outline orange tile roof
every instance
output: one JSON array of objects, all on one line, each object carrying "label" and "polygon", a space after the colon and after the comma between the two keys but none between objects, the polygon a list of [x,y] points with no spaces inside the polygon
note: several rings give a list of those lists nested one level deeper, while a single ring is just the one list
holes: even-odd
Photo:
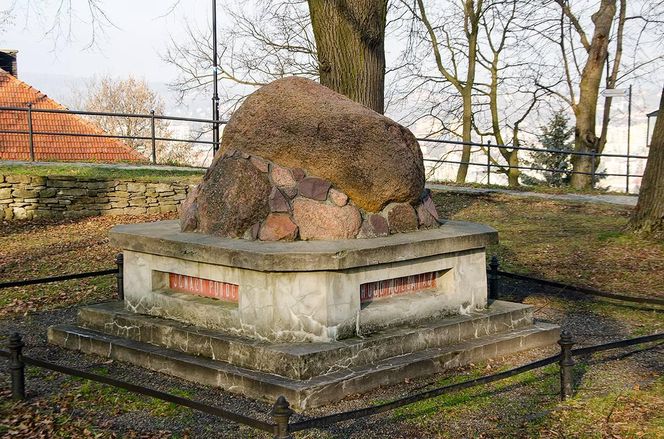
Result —
[{"label": "orange tile roof", "polygon": [[[143,162],[148,161],[145,157],[118,139],[111,138],[34,134],[33,139],[35,159],[42,161]],[[28,103],[32,103],[33,108],[62,110],[66,108],[39,91],[1,69],[0,70],[0,107],[27,107]],[[37,132],[54,132],[78,134],[106,134],[99,126],[79,116],[71,114],[32,112],[33,130]],[[0,132],[0,160],[30,160],[28,134],[11,134]],[[0,110],[0,131],[28,131],[27,112],[23,111]]]}]

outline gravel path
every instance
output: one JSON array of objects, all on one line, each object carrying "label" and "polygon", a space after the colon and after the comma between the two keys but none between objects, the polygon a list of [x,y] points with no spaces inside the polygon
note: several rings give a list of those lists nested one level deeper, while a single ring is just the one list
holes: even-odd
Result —
[{"label": "gravel path", "polygon": [[[423,405],[404,411],[391,412],[363,419],[339,424],[327,431],[314,431],[298,434],[302,438],[336,437],[343,438],[406,438],[429,437],[444,434],[453,437],[528,437],[525,425],[549,414],[545,407],[557,403],[556,390],[543,390],[535,385],[514,384],[500,389],[485,388],[477,391],[477,401],[500,401],[480,407],[472,399],[460,406],[464,416],[451,416],[441,405]],[[103,358],[68,351],[46,344],[46,331],[49,325],[75,321],[76,310],[72,308],[36,314],[0,321],[0,335],[17,331],[25,335],[26,355],[89,371],[98,371],[101,366],[113,377],[167,392],[180,391],[196,400],[268,421],[271,406],[213,388],[185,381],[119,362],[110,362]],[[73,417],[85,417],[93,424],[122,437],[128,432],[142,432],[147,437],[158,437],[157,432],[167,431],[179,436],[201,438],[270,437],[254,430],[201,413],[185,410],[178,416],[156,416],[145,410],[128,411],[118,415],[73,404],[69,414]],[[517,281],[504,284],[503,291],[508,297],[535,305],[537,319],[560,324],[571,331],[582,346],[629,337],[634,328],[631,324],[606,317],[581,306],[559,306],[560,302],[542,294],[532,295],[531,291],[546,292],[541,287]],[[608,361],[601,362],[595,357],[589,360],[592,366],[584,373],[608,375],[617,378],[608,385],[646,385],[664,372],[664,363],[661,347],[626,355],[619,350],[607,355]],[[447,376],[467,374],[470,368],[466,368],[373,391],[362,396],[352,395],[339,403],[308,411],[305,415],[314,416],[352,409],[400,397],[430,388]],[[56,373],[32,371],[28,374],[27,391],[32,400],[47,399],[64,392],[63,387],[73,392],[80,383]],[[558,352],[556,346],[500,359],[486,365],[486,374],[502,366],[512,367]],[[4,360],[0,362],[0,381],[4,390],[1,395],[8,396],[7,364]],[[569,294],[565,298],[571,303],[581,303],[588,300],[582,296]],[[541,380],[556,381],[557,377],[545,376]],[[297,414],[293,419],[303,419]]]}]

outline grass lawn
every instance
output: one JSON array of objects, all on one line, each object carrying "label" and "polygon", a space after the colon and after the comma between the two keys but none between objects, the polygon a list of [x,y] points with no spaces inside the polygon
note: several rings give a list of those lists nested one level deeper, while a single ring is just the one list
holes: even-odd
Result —
[{"label": "grass lawn", "polygon": [[[598,354],[582,359],[576,367],[576,395],[563,403],[558,400],[557,366],[551,366],[490,385],[445,395],[372,418],[365,424],[351,425],[331,432],[312,431],[296,437],[317,438],[425,437],[558,438],[664,438],[664,356],[661,345]],[[664,242],[636,238],[622,232],[630,213],[628,208],[515,198],[503,195],[483,196],[437,192],[435,200],[445,218],[485,223],[498,229],[501,242],[488,251],[499,256],[504,270],[627,294],[664,297]],[[53,373],[33,370],[34,380],[46,383],[57,379],[61,392],[48,392],[19,405],[6,401],[7,389],[0,390],[0,434],[19,431],[14,437],[34,437],[40,431],[51,437],[190,437],[189,428],[197,428],[196,413],[178,410],[168,404]],[[105,217],[59,222],[3,223],[0,229],[0,281],[14,280],[112,267],[117,249],[111,248],[106,237],[109,227],[118,223],[153,221],[167,216]],[[605,300],[551,296],[534,291],[522,300],[535,306],[536,317],[574,328],[577,339],[587,344],[664,331],[664,312]],[[31,319],[34,312],[111,299],[115,294],[115,280],[112,276],[47,285],[0,290],[0,321],[18,325]],[[428,388],[490,374],[558,351],[554,347],[547,351],[508,357],[455,370],[446,375],[396,386],[387,396],[352,397],[336,406],[325,408],[317,414],[363,406],[408,394],[415,387]],[[141,428],[129,425],[121,434],[115,432],[115,418],[151,420]],[[242,427],[229,437],[268,437]],[[229,423],[207,424],[211,435],[200,433],[201,437],[216,437],[214,431]],[[198,393],[166,387],[189,397]],[[398,436],[378,432],[397,431]],[[121,366],[109,363],[109,369]]]},{"label": "grass lawn", "polygon": [[0,175],[22,175],[45,176],[66,176],[103,179],[132,180],[146,182],[177,182],[193,184],[199,183],[205,170],[202,169],[173,169],[156,166],[152,167],[131,168],[106,166],[85,165],[61,163],[50,163],[46,165],[11,164],[2,163],[0,167]]},{"label": "grass lawn", "polygon": [[447,186],[486,189],[498,189],[522,192],[533,192],[551,194],[572,194],[595,195],[636,195],[634,194],[628,194],[623,191],[617,191],[599,188],[587,189],[577,189],[570,186],[566,186],[554,187],[546,185],[523,185],[516,187],[509,187],[504,185],[469,182],[465,183],[458,183],[452,180],[427,180],[428,182]]},{"label": "grass lawn", "polygon": [[498,256],[503,270],[620,293],[664,297],[664,275],[657,275],[664,272],[664,240],[646,240],[623,232],[631,213],[631,208],[597,204],[584,204],[514,197],[495,194],[488,196],[442,193],[436,193],[434,200],[445,218],[483,223],[498,229],[500,243],[487,251]]}]

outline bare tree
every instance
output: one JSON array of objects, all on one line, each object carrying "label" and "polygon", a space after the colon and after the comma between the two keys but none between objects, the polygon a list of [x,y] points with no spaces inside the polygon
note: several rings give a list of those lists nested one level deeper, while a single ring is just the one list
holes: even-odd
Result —
[{"label": "bare tree", "polygon": [[[443,117],[439,119],[444,131],[455,134],[465,143],[461,150],[461,158],[456,177],[457,182],[465,182],[471,155],[471,147],[473,124],[473,92],[476,80],[478,39],[480,35],[482,16],[486,8],[485,0],[463,0],[447,2],[449,7],[440,12],[440,8],[431,8],[432,3],[424,0],[403,0],[402,4],[409,10],[414,23],[411,29],[409,45],[405,53],[406,63],[410,68],[410,79],[417,81],[417,93],[426,93],[426,87],[430,86],[438,92],[445,91],[449,94],[451,87],[459,98],[455,108],[442,111],[460,112],[460,124],[450,123]],[[432,57],[436,74],[432,74],[427,63]],[[437,117],[432,113],[442,110],[437,103],[428,116]],[[439,13],[430,14],[430,9]]]},{"label": "bare tree", "polygon": [[[480,19],[483,35],[478,45],[478,63],[486,70],[487,82],[478,81],[476,86],[478,98],[488,101],[489,129],[483,130],[480,126],[479,117],[475,116],[473,121],[476,131],[482,136],[491,136],[495,139],[499,153],[505,164],[490,156],[491,163],[496,166],[498,172],[507,175],[509,187],[519,186],[519,147],[521,143],[520,135],[523,123],[539,105],[541,99],[545,94],[536,84],[544,64],[536,59],[540,58],[535,48],[525,40],[533,36],[530,20],[530,16],[535,2],[513,0],[491,4]],[[490,148],[484,148],[487,155],[491,153]],[[518,148],[510,148],[505,145],[511,145]],[[475,114],[479,106],[475,105]]]},{"label": "bare tree", "polygon": [[[318,78],[318,63],[316,57],[316,49],[306,0],[255,0],[250,8],[244,8],[236,2],[226,2],[222,8],[232,24],[220,28],[218,42],[218,72],[221,83],[222,101],[229,103],[224,110],[231,112],[243,97],[257,87],[282,77],[293,75]],[[177,40],[172,37],[169,46],[162,57],[167,63],[176,67],[179,73],[177,79],[168,84],[182,95],[206,89],[211,84],[213,77],[212,42],[211,27],[197,28],[186,21],[186,36],[184,40]]]},{"label": "bare tree", "polygon": [[[645,54],[640,45],[652,25],[659,24],[648,9],[658,9],[657,2],[644,0],[627,4],[627,0],[602,0],[595,5],[595,12],[590,15],[573,10],[572,5],[566,0],[553,0],[552,4],[556,6],[560,14],[557,25],[548,27],[542,34],[559,49],[564,87],[559,88],[541,84],[545,88],[556,95],[566,103],[575,115],[575,151],[586,155],[574,155],[572,161],[574,172],[571,179],[572,186],[579,189],[590,188],[592,184],[592,169],[600,163],[597,159],[594,164],[590,153],[601,153],[605,147],[612,99],[605,98],[600,135],[597,135],[596,124],[599,89],[604,77],[606,88],[613,88],[647,68],[651,68],[664,59],[661,51]],[[626,38],[630,33],[634,35],[629,61],[625,59]],[[630,14],[629,5],[636,9],[641,8],[642,13]],[[636,24],[631,30],[626,29],[628,23]],[[592,6],[585,3],[585,10]]]},{"label": "bare tree", "polygon": [[[224,9],[231,18],[232,24],[226,28],[221,29],[219,41],[219,71],[221,81],[246,86],[245,92],[284,76],[295,75],[321,79],[321,83],[379,112],[384,110],[384,82],[385,70],[384,41],[388,0],[346,0],[342,1],[304,0],[255,0],[255,7],[251,12],[236,3],[227,5]],[[173,40],[163,57],[167,62],[177,67],[181,74],[171,85],[182,93],[207,87],[212,80],[211,29],[197,29],[187,24],[188,39],[183,42]],[[242,97],[241,93],[225,95],[225,100],[232,102],[231,110]]]},{"label": "bare tree", "polygon": [[[117,113],[122,114],[117,116],[95,116],[94,121],[101,126],[103,130],[110,134],[128,137],[121,140],[144,155],[149,156],[151,152],[150,138],[152,133],[151,119],[143,117],[132,117],[131,114],[147,115],[152,111],[159,115],[164,113],[164,101],[155,91],[151,89],[146,81],[130,77],[118,80],[106,76],[94,79],[88,82],[84,91],[80,95],[81,107],[87,111]],[[182,164],[192,164],[192,151],[189,143],[160,140],[156,142],[156,150],[159,163]],[[155,118],[155,138],[167,138],[172,137],[170,125],[167,120]]]}]

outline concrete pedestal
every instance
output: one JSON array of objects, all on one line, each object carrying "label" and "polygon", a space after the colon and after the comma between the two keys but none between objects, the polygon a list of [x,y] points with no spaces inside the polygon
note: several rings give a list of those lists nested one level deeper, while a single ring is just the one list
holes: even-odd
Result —
[{"label": "concrete pedestal", "polygon": [[364,335],[389,327],[418,322],[447,315],[463,314],[486,307],[485,245],[497,242],[497,232],[485,225],[449,221],[437,229],[393,235],[384,238],[276,243],[221,238],[193,233],[181,233],[177,221],[165,221],[153,223],[116,226],[111,232],[111,244],[124,249],[124,292],[127,309],[137,313],[163,317],[209,329],[221,330],[235,335],[273,341],[333,341],[357,335]]},{"label": "concrete pedestal", "polygon": [[370,239],[277,243],[227,239],[191,233],[181,233],[175,221],[118,226],[111,231],[112,244],[124,249],[124,301],[81,308],[77,325],[60,325],[49,328],[49,341],[64,347],[132,363],[151,369],[273,402],[280,395],[286,396],[293,406],[300,409],[322,405],[350,394],[502,355],[554,343],[558,337],[558,327],[534,322],[531,306],[498,301],[487,303],[485,246],[498,240],[496,231],[484,225],[449,221],[437,229]]}]

